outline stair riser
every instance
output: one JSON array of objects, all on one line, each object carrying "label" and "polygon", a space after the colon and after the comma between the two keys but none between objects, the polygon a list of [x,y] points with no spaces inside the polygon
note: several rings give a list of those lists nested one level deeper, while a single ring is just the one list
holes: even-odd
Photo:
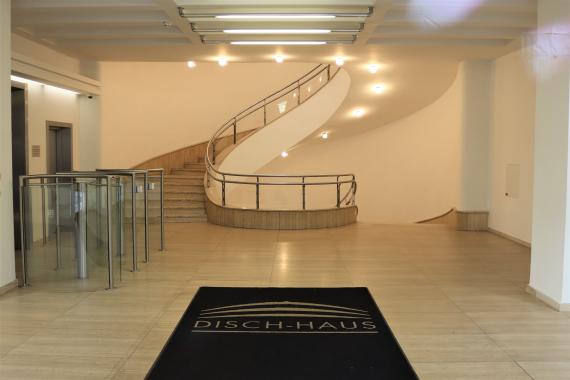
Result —
[{"label": "stair riser", "polygon": [[198,186],[202,185],[202,187],[204,182],[203,178],[180,178],[178,179],[169,179],[165,180],[165,186],[176,185],[194,185]]}]

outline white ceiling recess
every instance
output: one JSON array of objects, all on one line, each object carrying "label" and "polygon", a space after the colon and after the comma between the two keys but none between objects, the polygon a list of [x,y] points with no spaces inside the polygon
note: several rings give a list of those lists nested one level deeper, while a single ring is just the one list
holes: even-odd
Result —
[{"label": "white ceiling recess", "polygon": [[[526,32],[536,27],[537,0],[255,0],[249,1],[230,0],[12,0],[13,32],[77,56],[97,60],[146,61],[214,61],[220,54],[241,62],[265,61],[278,51],[294,61],[323,61],[340,54],[350,57],[367,59],[381,55],[415,55],[448,56],[458,59],[495,57],[512,50]],[[228,44],[236,35],[229,36],[222,31],[226,29],[250,29],[302,28],[331,30],[326,39],[328,43],[321,46],[238,46]],[[313,20],[309,23],[289,20],[226,20],[222,23],[215,17],[203,17],[222,13],[296,13],[305,12],[346,14],[332,19]],[[308,33],[297,35],[286,34],[261,38],[268,40],[313,40],[321,36]],[[240,35],[241,39],[260,39],[259,33]],[[372,10],[369,17],[361,16],[362,10]],[[181,16],[180,7],[185,16],[196,14],[203,16],[186,18]]]}]

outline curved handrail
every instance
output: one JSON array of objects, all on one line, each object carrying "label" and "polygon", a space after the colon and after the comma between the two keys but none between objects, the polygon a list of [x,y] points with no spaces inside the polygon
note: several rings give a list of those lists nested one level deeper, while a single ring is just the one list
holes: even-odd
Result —
[{"label": "curved handrail", "polygon": [[[215,168],[216,150],[216,143],[228,129],[233,128],[233,145],[237,145],[237,123],[258,111],[263,110],[263,126],[251,130],[256,132],[303,103],[324,88],[336,76],[340,68],[331,73],[331,65],[319,64],[298,79],[292,82],[252,105],[242,110],[216,130],[208,142],[206,149],[205,161],[206,167],[206,186],[209,187],[212,180],[221,184],[222,190],[222,207],[226,206],[225,192],[226,184],[239,185],[256,185],[256,208],[259,209],[259,192],[261,186],[302,186],[303,211],[305,207],[305,190],[307,186],[336,185],[337,200],[336,207],[344,205],[355,205],[355,197],[357,186],[354,174],[308,174],[304,175],[258,174],[250,174],[222,172]],[[270,121],[267,120],[267,106],[290,94],[297,99],[297,106],[281,112],[276,118]],[[302,98],[301,88],[318,77],[321,85],[317,90]],[[350,184],[349,188],[345,195],[341,197],[341,185]],[[276,179],[274,178],[286,179],[290,178],[295,180],[288,182],[276,182],[266,179]],[[322,83],[323,73],[326,73],[326,82]],[[251,180],[237,180],[240,178],[247,178]],[[312,88],[308,87],[309,93]],[[233,180],[232,177],[239,177]]]}]

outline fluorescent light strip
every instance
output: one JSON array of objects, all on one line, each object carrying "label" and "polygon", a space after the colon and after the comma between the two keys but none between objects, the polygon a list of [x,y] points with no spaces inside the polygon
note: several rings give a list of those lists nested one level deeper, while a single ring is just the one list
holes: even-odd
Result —
[{"label": "fluorescent light strip", "polygon": [[328,43],[325,41],[231,41],[230,44],[235,45],[324,45]]},{"label": "fluorescent light strip", "polygon": [[59,87],[47,84],[33,80],[13,75],[11,75],[11,80],[15,82],[27,84],[32,84],[41,85],[53,88],[59,90],[67,92],[72,94],[79,95],[80,93],[75,91],[64,88]]},{"label": "fluorescent light strip", "polygon": [[229,34],[324,34],[331,33],[331,29],[226,29],[222,32]]},{"label": "fluorescent light strip", "polygon": [[333,19],[337,17],[335,15],[319,14],[228,14],[224,15],[216,15],[215,18],[222,19]]}]

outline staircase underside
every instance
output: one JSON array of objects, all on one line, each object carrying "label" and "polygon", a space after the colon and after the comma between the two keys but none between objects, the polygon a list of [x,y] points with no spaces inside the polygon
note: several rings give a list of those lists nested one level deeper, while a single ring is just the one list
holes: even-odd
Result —
[{"label": "staircase underside", "polygon": [[327,228],[338,227],[348,225],[356,222],[358,211],[357,206],[318,210],[253,210],[222,207],[212,202],[206,197],[205,200],[207,219],[208,223],[231,227],[258,229],[279,230],[294,230]]}]

